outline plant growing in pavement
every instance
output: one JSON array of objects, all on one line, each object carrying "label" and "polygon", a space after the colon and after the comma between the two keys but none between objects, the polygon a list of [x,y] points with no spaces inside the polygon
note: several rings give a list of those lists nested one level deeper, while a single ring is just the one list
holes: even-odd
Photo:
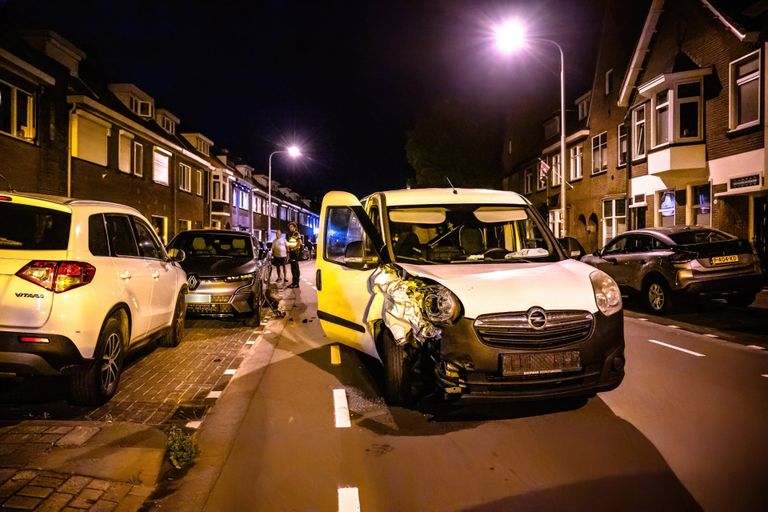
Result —
[{"label": "plant growing in pavement", "polygon": [[171,463],[175,468],[180,469],[189,463],[193,461],[200,452],[197,442],[194,436],[178,427],[172,427],[170,431],[167,446],[167,455]]}]

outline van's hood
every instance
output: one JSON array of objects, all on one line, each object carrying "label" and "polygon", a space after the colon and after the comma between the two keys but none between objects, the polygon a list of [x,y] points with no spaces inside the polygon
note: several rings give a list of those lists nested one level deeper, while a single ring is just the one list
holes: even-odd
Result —
[{"label": "van's hood", "polygon": [[413,276],[434,280],[452,291],[461,301],[466,317],[475,318],[480,315],[504,312],[525,311],[536,305],[547,310],[580,310],[596,312],[597,308],[589,276],[596,268],[570,259],[552,263],[523,263],[427,265],[398,264]]}]

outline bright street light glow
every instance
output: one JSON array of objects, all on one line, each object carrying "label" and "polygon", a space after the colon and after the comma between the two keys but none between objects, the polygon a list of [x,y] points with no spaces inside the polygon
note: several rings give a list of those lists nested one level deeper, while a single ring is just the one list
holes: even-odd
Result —
[{"label": "bright street light glow", "polygon": [[496,46],[501,53],[507,54],[515,52],[525,46],[526,40],[526,29],[522,22],[517,19],[511,19],[496,27],[495,34]]},{"label": "bright street light glow", "polygon": [[288,147],[288,153],[292,158],[296,158],[300,156],[301,156],[301,151],[299,147],[295,145]]}]

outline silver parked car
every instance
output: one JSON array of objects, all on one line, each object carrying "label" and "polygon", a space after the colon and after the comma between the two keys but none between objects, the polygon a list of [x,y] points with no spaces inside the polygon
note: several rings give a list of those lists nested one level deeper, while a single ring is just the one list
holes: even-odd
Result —
[{"label": "silver parked car", "polygon": [[645,228],[626,232],[616,237],[602,250],[583,257],[582,261],[605,271],[617,282],[623,291],[640,295],[642,301],[653,313],[662,314],[671,310],[675,297],[684,296],[724,297],[730,305],[745,306],[751,303],[764,284],[759,260],[749,242],[715,229],[695,226],[680,226],[667,228]]}]

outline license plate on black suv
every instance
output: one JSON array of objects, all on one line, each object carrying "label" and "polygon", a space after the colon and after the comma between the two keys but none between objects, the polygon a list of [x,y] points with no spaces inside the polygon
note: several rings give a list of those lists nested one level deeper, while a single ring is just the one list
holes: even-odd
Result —
[{"label": "license plate on black suv", "polygon": [[512,376],[537,375],[558,373],[581,370],[580,355],[580,351],[562,351],[558,352],[525,353],[517,354],[502,354],[502,376]]},{"label": "license plate on black suv", "polygon": [[711,258],[711,265],[718,265],[731,263],[735,263],[739,262],[739,255],[727,255],[725,256],[717,256]]}]

